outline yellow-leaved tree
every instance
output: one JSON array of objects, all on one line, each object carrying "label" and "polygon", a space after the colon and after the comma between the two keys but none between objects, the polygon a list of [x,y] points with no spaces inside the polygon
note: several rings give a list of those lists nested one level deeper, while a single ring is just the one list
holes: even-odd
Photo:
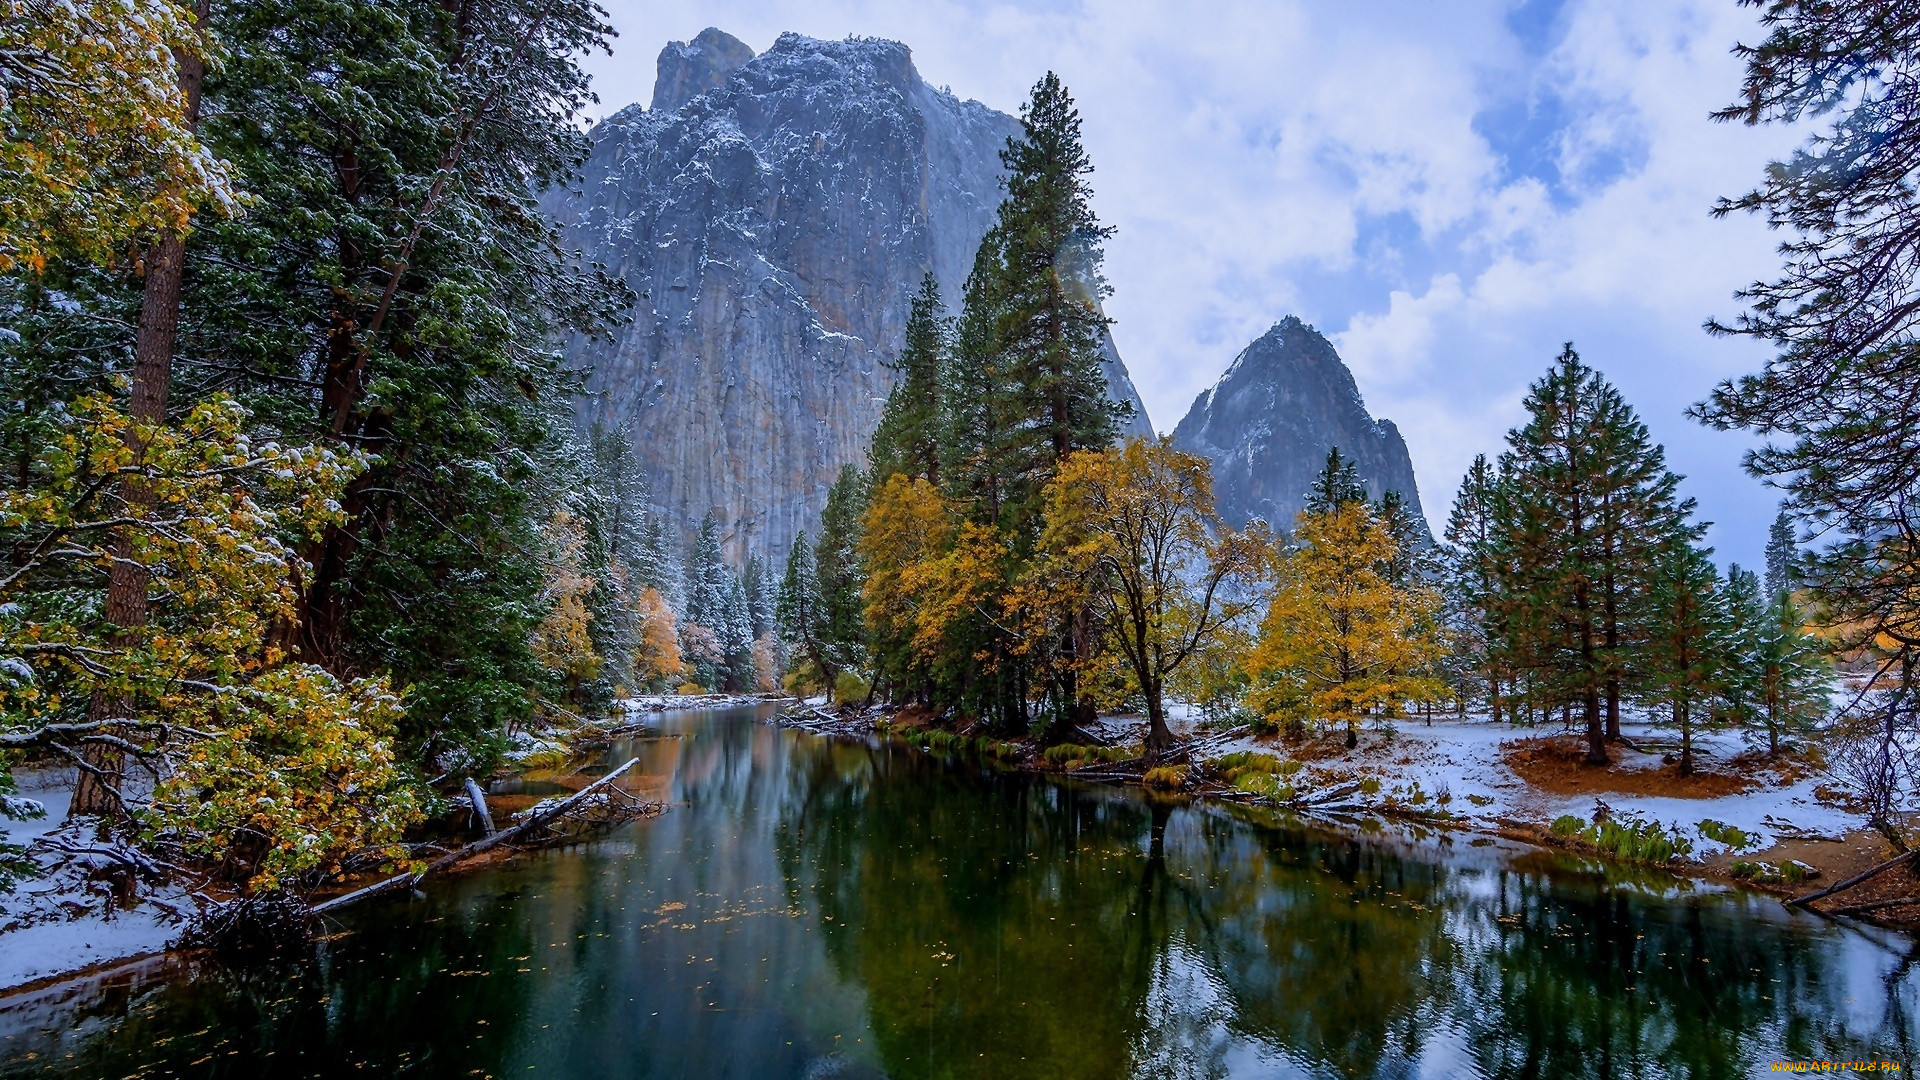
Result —
[{"label": "yellow-leaved tree", "polygon": [[636,599],[636,629],[632,669],[645,688],[657,692],[673,689],[685,678],[686,668],[681,651],[675,617],[670,604],[657,589],[648,586]]},{"label": "yellow-leaved tree", "polygon": [[546,533],[548,549],[545,586],[541,598],[547,605],[546,615],[533,631],[531,645],[534,656],[563,682],[569,703],[578,702],[582,685],[597,675],[603,662],[591,638],[592,614],[589,603],[597,582],[583,570],[587,538],[584,520],[564,507],[557,510]]},{"label": "yellow-leaved tree", "polygon": [[929,699],[935,664],[939,663],[946,621],[955,613],[935,595],[953,569],[946,559],[955,536],[958,519],[938,490],[926,480],[894,473],[875,492],[866,511],[859,550],[867,576],[862,588],[863,616],[874,646],[876,667],[883,681],[923,704]]},{"label": "yellow-leaved tree", "polygon": [[230,211],[237,202],[226,168],[202,147],[193,130],[193,101],[208,48],[193,9],[172,0],[0,0],[0,273],[21,265],[39,271],[52,258],[65,253],[100,262],[122,257],[144,236],[165,231],[183,233],[196,209],[210,204]]},{"label": "yellow-leaved tree", "polygon": [[1362,498],[1340,499],[1300,515],[1290,549],[1278,560],[1276,588],[1247,667],[1252,684],[1248,706],[1269,721],[1299,735],[1311,718],[1345,723],[1349,748],[1356,745],[1360,718],[1405,704],[1439,700],[1446,689],[1433,670],[1444,649],[1439,629],[1440,598],[1436,588],[1416,580],[1396,587],[1391,567],[1399,553],[1395,537],[1377,509]]},{"label": "yellow-leaved tree", "polygon": [[[259,441],[247,435],[248,414],[232,400],[216,398],[195,406],[175,424],[140,423],[101,396],[74,403],[64,430],[36,464],[43,484],[0,492],[0,535],[17,557],[0,576],[0,748],[37,746],[100,778],[114,816],[164,850],[216,867],[229,881],[257,891],[337,868],[349,854],[399,859],[401,830],[419,814],[414,787],[395,763],[389,740],[403,707],[384,678],[342,681],[315,666],[288,663],[267,632],[292,620],[298,580],[310,571],[297,552],[341,516],[338,494],[367,461],[356,453]],[[99,618],[98,596],[112,566],[123,559],[139,566],[148,616],[135,626],[114,626]],[[127,768],[142,768],[153,786],[144,803],[119,782]],[[88,702],[109,695],[125,710],[108,720],[88,718]],[[136,486],[143,499],[131,514],[124,493]]]},{"label": "yellow-leaved tree", "polygon": [[1041,549],[1049,569],[1030,580],[1057,604],[1089,605],[1105,634],[1086,634],[1087,640],[1104,639],[1116,647],[1128,692],[1143,699],[1149,719],[1148,749],[1158,751],[1172,745],[1164,704],[1168,680],[1216,643],[1254,606],[1251,586],[1265,559],[1265,534],[1227,530],[1215,510],[1209,461],[1174,449],[1169,439],[1131,439],[1120,448],[1070,455],[1047,488]]}]

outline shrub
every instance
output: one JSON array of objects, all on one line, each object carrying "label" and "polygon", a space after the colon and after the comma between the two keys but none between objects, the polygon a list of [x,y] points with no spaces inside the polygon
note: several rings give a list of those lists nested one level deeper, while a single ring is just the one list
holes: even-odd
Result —
[{"label": "shrub", "polygon": [[678,695],[685,696],[701,696],[708,692],[706,688],[697,683],[687,682],[678,686],[674,692]]},{"label": "shrub", "polygon": [[1048,748],[1042,756],[1047,763],[1062,766],[1072,763],[1076,763],[1084,759],[1089,748],[1075,744],[1060,744]]},{"label": "shrub", "polygon": [[1234,779],[1233,784],[1236,790],[1278,801],[1288,801],[1294,797],[1294,791],[1292,787],[1283,783],[1272,774],[1263,772],[1247,772]]},{"label": "shrub", "polygon": [[1704,838],[1724,844],[1736,851],[1743,850],[1756,844],[1756,838],[1736,827],[1707,818],[1698,823],[1698,829]]},{"label": "shrub", "polygon": [[1666,863],[1692,852],[1692,844],[1677,828],[1669,829],[1656,822],[1627,818],[1607,818],[1592,826],[1583,826],[1579,819],[1564,814],[1549,826],[1553,834],[1564,839],[1578,839],[1605,853],[1627,861],[1654,863]]},{"label": "shrub", "polygon": [[833,698],[836,705],[857,704],[866,700],[870,692],[870,683],[853,671],[842,671],[835,678],[834,683]]},{"label": "shrub", "polygon": [[1186,766],[1171,765],[1148,769],[1143,778],[1143,782],[1147,787],[1163,790],[1177,790],[1184,785],[1188,777],[1188,770]]},{"label": "shrub", "polygon": [[967,747],[968,741],[966,737],[951,732],[936,730],[929,733],[927,737],[927,745],[931,750],[945,751],[962,750]]}]

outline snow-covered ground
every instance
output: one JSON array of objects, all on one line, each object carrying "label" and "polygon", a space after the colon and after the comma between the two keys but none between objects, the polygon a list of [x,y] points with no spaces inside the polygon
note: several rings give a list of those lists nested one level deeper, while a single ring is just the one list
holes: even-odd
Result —
[{"label": "snow-covered ground", "polygon": [[[1371,725],[1362,729],[1360,748],[1346,755],[1313,757],[1307,775],[1349,771],[1381,781],[1381,797],[1410,795],[1415,786],[1429,798],[1421,805],[1432,808],[1441,792],[1451,796],[1444,808],[1468,825],[1494,829],[1511,820],[1544,826],[1564,814],[1590,820],[1600,798],[1616,816],[1635,816],[1676,828],[1694,842],[1694,856],[1705,858],[1727,851],[1725,845],[1700,835],[1699,824],[1708,820],[1735,827],[1755,837],[1758,851],[1801,833],[1836,837],[1864,827],[1863,817],[1818,799],[1813,789],[1831,779],[1817,773],[1784,783],[1765,770],[1755,774],[1756,785],[1743,792],[1706,797],[1681,797],[1613,791],[1561,795],[1526,783],[1505,761],[1507,745],[1517,740],[1559,736],[1559,725],[1523,728],[1487,720],[1447,718],[1426,723],[1417,719],[1397,720],[1389,733]],[[1737,733],[1722,731],[1696,735],[1694,745],[1699,769],[1723,773],[1727,762],[1747,749]],[[1663,768],[1663,753],[1643,753],[1620,745],[1611,747],[1615,773]],[[1218,754],[1251,749],[1289,757],[1286,743],[1244,736],[1219,748]],[[1622,733],[1637,742],[1671,742],[1669,730],[1645,723],[1623,722]]]},{"label": "snow-covered ground", "polygon": [[70,770],[17,772],[18,795],[44,804],[45,817],[23,820],[0,818],[0,842],[30,846],[39,862],[55,865],[47,876],[18,883],[12,890],[0,891],[0,990],[103,964],[160,952],[183,928],[183,914],[192,910],[192,901],[183,890],[164,886],[155,893],[142,886],[139,899],[126,909],[111,903],[111,890],[91,872],[108,861],[92,855],[67,856],[47,849],[51,841],[84,848],[91,844],[81,831],[64,826],[73,781]]}]

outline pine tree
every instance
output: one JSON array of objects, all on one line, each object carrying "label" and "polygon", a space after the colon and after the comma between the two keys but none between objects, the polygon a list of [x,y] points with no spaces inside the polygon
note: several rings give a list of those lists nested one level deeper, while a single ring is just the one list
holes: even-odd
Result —
[{"label": "pine tree", "polygon": [[1766,594],[1770,598],[1794,591],[1799,584],[1796,562],[1798,554],[1797,536],[1791,515],[1784,508],[1776,517],[1770,528],[1765,553],[1766,565],[1765,584]]},{"label": "pine tree", "polygon": [[1748,308],[1733,323],[1709,322],[1710,331],[1758,338],[1778,350],[1759,373],[1722,383],[1692,415],[1718,428],[1745,428],[1771,438],[1745,458],[1748,471],[1780,483],[1796,521],[1829,540],[1795,564],[1838,651],[1874,665],[1873,690],[1855,698],[1859,793],[1868,799],[1868,821],[1903,851],[1909,842],[1891,794],[1903,787],[1907,745],[1920,720],[1920,490],[1920,431],[1913,422],[1913,388],[1920,384],[1920,268],[1912,258],[1920,196],[1911,175],[1920,147],[1920,24],[1905,7],[1845,0],[1838,3],[1759,4],[1764,40],[1735,50],[1748,64],[1738,100],[1714,115],[1721,121],[1806,125],[1806,141],[1786,161],[1770,163],[1756,188],[1715,205],[1715,216],[1747,211],[1790,230],[1779,276],[1741,291]]},{"label": "pine tree", "polygon": [[822,513],[820,539],[813,552],[819,599],[818,633],[822,649],[834,673],[862,668],[867,660],[861,588],[864,579],[859,556],[861,525],[868,499],[863,478],[852,465],[844,466],[830,490]]},{"label": "pine tree", "polygon": [[752,635],[756,639],[777,629],[775,590],[776,584],[767,568],[765,560],[756,555],[749,554],[744,575],[744,584],[748,614]]},{"label": "pine tree", "polygon": [[903,347],[893,367],[899,374],[884,406],[869,455],[871,486],[876,487],[887,478],[896,474],[922,478],[938,486],[940,479],[942,420],[941,373],[947,348],[948,330],[937,283],[929,272],[911,302]]},{"label": "pine tree", "polygon": [[684,655],[693,663],[696,681],[707,687],[717,689],[725,686],[730,660],[729,649],[734,643],[730,624],[736,613],[733,608],[737,583],[725,562],[721,549],[717,516],[711,511],[704,517],[686,566],[684,614],[679,627]]},{"label": "pine tree", "polygon": [[1444,535],[1445,597],[1451,629],[1452,652],[1459,665],[1455,675],[1462,707],[1475,695],[1485,698],[1494,721],[1502,719],[1501,685],[1502,673],[1496,661],[1504,635],[1499,619],[1500,558],[1495,507],[1497,477],[1484,455],[1476,455],[1456,494]]},{"label": "pine tree", "polygon": [[1306,512],[1310,514],[1327,514],[1344,505],[1367,500],[1366,488],[1358,477],[1356,464],[1339,453],[1338,446],[1329,447],[1327,460],[1306,495]]},{"label": "pine tree", "polygon": [[1040,489],[1060,462],[1077,449],[1102,449],[1114,440],[1124,409],[1109,399],[1099,356],[1107,320],[1098,305],[1107,288],[1100,273],[1103,243],[1114,231],[1100,224],[1091,207],[1090,162],[1081,144],[1081,120],[1069,94],[1051,71],[1034,88],[1022,116],[1022,133],[1001,152],[1008,192],[986,243],[996,244],[993,335],[995,352],[1006,358],[1008,378],[1017,389],[1017,405],[1030,433],[1023,497],[1035,511]]},{"label": "pine tree", "polygon": [[1687,776],[1694,772],[1693,739],[1696,729],[1711,718],[1704,708],[1722,688],[1728,660],[1726,617],[1717,573],[1704,552],[1690,542],[1676,542],[1663,549],[1654,563],[1647,604],[1648,629],[1646,691],[1650,699],[1666,705],[1681,738],[1680,773]]},{"label": "pine tree", "polygon": [[819,587],[813,549],[804,532],[795,539],[790,549],[775,604],[775,615],[783,639],[790,650],[799,653],[828,688],[832,687],[837,671],[824,643]]},{"label": "pine tree", "polygon": [[1769,757],[1777,757],[1786,739],[1807,732],[1827,713],[1833,671],[1822,640],[1807,631],[1804,617],[1791,592],[1781,591],[1766,605],[1763,622],[1751,640],[1751,651],[1743,658],[1758,698],[1757,714],[1765,729]]},{"label": "pine tree", "polygon": [[1509,433],[1500,471],[1512,478],[1510,497],[1499,501],[1505,516],[1500,529],[1514,576],[1508,585],[1515,615],[1511,625],[1538,689],[1556,698],[1556,704],[1579,704],[1586,724],[1589,762],[1607,762],[1605,740],[1618,732],[1619,703],[1636,675],[1635,605],[1645,599],[1655,563],[1668,545],[1696,540],[1701,528],[1691,523],[1692,502],[1676,499],[1678,478],[1664,467],[1664,453],[1614,387],[1579,359],[1569,343],[1548,373],[1533,385],[1527,398],[1528,424]]},{"label": "pine tree", "polygon": [[719,625],[715,627],[724,659],[723,688],[729,692],[745,692],[753,690],[757,682],[753,649],[754,638],[746,592],[739,578],[729,572]]}]

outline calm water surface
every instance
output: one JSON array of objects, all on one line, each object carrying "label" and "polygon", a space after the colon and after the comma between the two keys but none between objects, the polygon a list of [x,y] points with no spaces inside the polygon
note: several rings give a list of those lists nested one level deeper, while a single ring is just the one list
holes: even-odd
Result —
[{"label": "calm water surface", "polygon": [[623,1077],[646,1078],[1472,1076],[1753,1076],[1775,1060],[1882,1058],[1920,1067],[1914,941],[1784,913],[1772,899],[1597,867],[1474,838],[1325,832],[1236,810],[1151,801],[1135,790],[1077,789],[901,748],[838,743],[770,727],[742,711],[666,715],[658,737],[613,747],[613,763],[633,754],[674,808],[600,842],[441,882],[425,896],[352,911],[311,961],[233,972],[202,961],[0,1000],[0,1077]]}]

